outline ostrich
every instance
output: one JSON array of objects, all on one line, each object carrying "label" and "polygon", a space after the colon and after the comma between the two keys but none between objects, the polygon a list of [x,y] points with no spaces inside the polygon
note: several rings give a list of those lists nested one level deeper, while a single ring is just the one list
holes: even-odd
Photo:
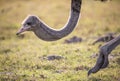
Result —
[{"label": "ostrich", "polygon": [[[62,28],[57,30],[52,28],[47,25],[36,16],[32,15],[27,16],[23,22],[22,23],[22,27],[20,29],[16,34],[18,35],[26,31],[33,31],[37,37],[45,41],[55,41],[60,39],[70,34],[76,26],[77,23],[79,18],[80,12],[82,1],[83,0],[71,0],[71,11],[69,19],[66,25]],[[91,69],[88,71],[88,75],[92,74],[90,73],[95,73],[99,71],[101,69],[107,67],[108,63],[108,55],[116,46],[120,44],[120,36],[118,36],[118,37],[109,42],[103,46],[102,46],[100,50],[100,54],[95,66]]]},{"label": "ostrich", "polygon": [[52,28],[47,25],[36,16],[30,15],[26,17],[28,18],[24,18],[26,19],[22,22],[22,28],[17,32],[17,36],[18,35],[23,32],[26,31],[33,31],[37,37],[38,37],[43,40],[48,41],[53,41],[58,40],[66,36],[72,32],[76,25],[78,21],[81,7],[82,0],[72,0],[71,5],[71,11],[69,19],[67,24],[62,28],[57,30]]},{"label": "ostrich", "polygon": [[99,70],[107,67],[109,63],[108,56],[112,51],[113,50],[120,44],[120,35],[118,36],[105,44],[102,46],[101,47],[99,51],[99,56],[96,63],[94,67],[88,71],[88,77],[91,73],[95,73],[99,71]]}]

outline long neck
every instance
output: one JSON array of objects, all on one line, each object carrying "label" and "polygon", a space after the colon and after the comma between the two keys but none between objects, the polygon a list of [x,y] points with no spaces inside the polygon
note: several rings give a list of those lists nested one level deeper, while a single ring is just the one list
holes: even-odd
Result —
[{"label": "long neck", "polygon": [[41,20],[38,28],[38,29],[33,32],[41,39],[47,41],[54,41],[62,38],[66,36],[71,33],[74,29],[78,21],[81,7],[82,0],[72,0],[71,3],[71,10],[69,19],[66,25],[62,28],[57,30],[50,27],[43,22]]}]

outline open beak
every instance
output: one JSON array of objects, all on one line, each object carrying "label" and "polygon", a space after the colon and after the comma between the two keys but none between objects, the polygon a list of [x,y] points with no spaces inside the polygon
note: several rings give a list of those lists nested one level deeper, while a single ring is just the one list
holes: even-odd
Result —
[{"label": "open beak", "polygon": [[17,33],[15,34],[18,35],[24,32],[29,30],[30,28],[30,26],[26,27],[21,27]]}]

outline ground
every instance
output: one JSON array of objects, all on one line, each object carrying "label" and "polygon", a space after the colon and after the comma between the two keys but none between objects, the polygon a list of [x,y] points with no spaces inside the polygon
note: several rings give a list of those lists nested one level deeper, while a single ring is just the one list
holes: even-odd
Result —
[{"label": "ground", "polygon": [[[98,56],[95,54],[97,54],[99,50],[99,46],[103,45],[105,43],[97,43],[96,45],[92,45],[92,44],[96,39],[98,37],[104,35],[108,33],[116,33],[116,37],[120,32],[120,1],[118,0],[113,0],[108,2],[104,2],[92,0],[83,0],[80,19],[75,29],[71,34],[64,38],[57,41],[51,42],[47,42],[39,39],[35,36],[33,32],[27,32],[23,33],[20,37],[16,36],[16,32],[17,32],[21,25],[22,20],[28,15],[35,15],[39,16],[41,20],[42,20],[50,26],[57,29],[61,28],[66,22],[69,14],[70,6],[70,2],[71,0],[33,0],[0,0],[0,81],[120,81],[120,46],[118,46],[115,50],[114,49],[110,55],[109,59],[110,63],[108,67],[105,69],[100,70],[98,73],[90,75],[88,78],[87,74],[88,70],[93,67],[96,62]],[[82,42],[74,43],[70,44],[64,43],[66,39],[73,37],[74,36],[76,36],[82,38]],[[50,60],[43,58],[50,55],[56,55],[61,56],[64,58],[57,60],[58,59],[52,60]]]}]

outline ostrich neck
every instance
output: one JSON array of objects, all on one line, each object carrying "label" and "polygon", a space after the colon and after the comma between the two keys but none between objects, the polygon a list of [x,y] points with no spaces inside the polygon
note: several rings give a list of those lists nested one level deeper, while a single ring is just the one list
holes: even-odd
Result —
[{"label": "ostrich neck", "polygon": [[81,5],[81,1],[83,0],[71,0],[71,7],[70,16],[66,25],[62,28],[57,30],[58,29],[54,29],[45,24],[44,22],[40,21],[40,23],[38,27],[34,32],[40,39],[47,41],[54,41],[62,38],[66,36],[71,33],[74,29],[78,21],[80,12]]}]

